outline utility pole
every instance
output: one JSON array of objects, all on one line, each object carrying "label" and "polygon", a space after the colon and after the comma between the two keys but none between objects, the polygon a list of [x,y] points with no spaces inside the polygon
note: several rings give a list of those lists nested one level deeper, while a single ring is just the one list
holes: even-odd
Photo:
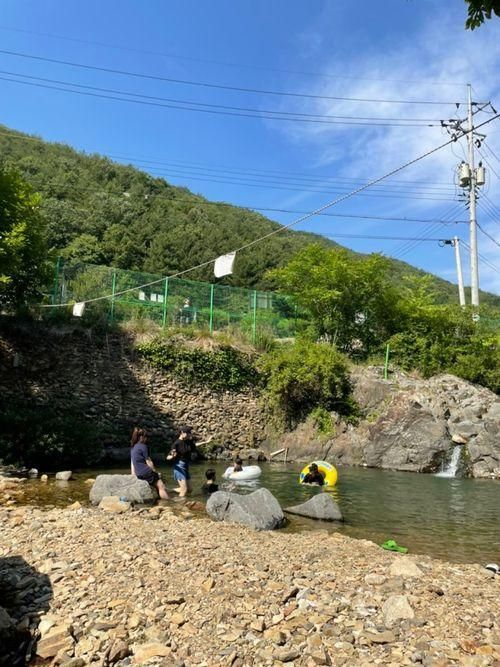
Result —
[{"label": "utility pole", "polygon": [[448,246],[453,246],[455,251],[455,255],[457,275],[458,286],[459,294],[459,300],[460,306],[465,307],[465,296],[463,278],[461,259],[460,252],[460,239],[456,236],[452,239],[445,239],[441,240],[439,244],[441,247]]},{"label": "utility pole", "polygon": [[459,295],[459,301],[461,306],[464,307],[465,305],[465,296],[463,279],[461,259],[460,250],[460,243],[459,239],[456,235],[453,239],[453,247],[454,245],[456,263],[458,283]]},{"label": "utility pole", "polygon": [[[462,129],[461,125],[465,119],[448,123],[442,121],[443,127],[454,128],[452,136],[455,141],[458,137],[458,131],[466,133],[468,150],[468,162],[462,161],[458,168],[459,180],[460,187],[468,190],[467,197],[469,208],[470,232],[470,255],[471,285],[471,306],[479,306],[479,287],[476,210],[476,187],[484,185],[485,181],[485,169],[480,161],[476,169],[474,162],[474,145],[480,146],[486,136],[474,131],[473,118],[472,85],[467,83],[468,90],[467,117],[467,130]],[[492,104],[487,103],[478,108],[478,112]]]},{"label": "utility pole", "polygon": [[468,130],[467,134],[468,154],[468,164],[470,173],[469,180],[469,197],[470,229],[470,259],[471,281],[471,302],[473,306],[479,306],[479,284],[478,265],[477,242],[476,205],[476,175],[474,165],[474,146],[472,104],[472,99],[471,84],[467,84],[468,88]]}]

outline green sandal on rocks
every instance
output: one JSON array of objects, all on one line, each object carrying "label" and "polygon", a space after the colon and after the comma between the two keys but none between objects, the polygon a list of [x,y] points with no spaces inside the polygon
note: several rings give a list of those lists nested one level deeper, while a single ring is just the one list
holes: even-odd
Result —
[{"label": "green sandal on rocks", "polygon": [[396,552],[402,553],[406,553],[408,552],[408,548],[404,547],[398,545],[396,541],[392,539],[388,540],[383,544],[381,546],[383,549]]}]

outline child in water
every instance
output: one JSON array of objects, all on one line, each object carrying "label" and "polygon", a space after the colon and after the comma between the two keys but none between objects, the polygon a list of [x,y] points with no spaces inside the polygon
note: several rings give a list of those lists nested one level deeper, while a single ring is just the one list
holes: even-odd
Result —
[{"label": "child in water", "polygon": [[243,471],[242,460],[239,456],[235,459],[235,463],[233,468],[233,472],[241,472]]},{"label": "child in water", "polygon": [[304,476],[303,483],[306,484],[312,484],[322,486],[324,485],[324,478],[318,468],[317,463],[312,463],[309,467],[309,472]]},{"label": "child in water", "polygon": [[216,471],[213,469],[207,469],[205,473],[206,480],[203,485],[202,490],[204,494],[209,495],[214,492],[218,491],[218,485],[216,482]]}]

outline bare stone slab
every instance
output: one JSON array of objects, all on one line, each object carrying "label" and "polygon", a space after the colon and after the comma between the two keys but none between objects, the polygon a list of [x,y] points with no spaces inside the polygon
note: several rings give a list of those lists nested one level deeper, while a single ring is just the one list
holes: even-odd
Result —
[{"label": "bare stone slab", "polygon": [[156,491],[147,482],[132,475],[98,475],[90,491],[89,497],[92,504],[99,504],[104,497],[111,496],[117,496],[127,502],[144,504],[153,503],[157,498]]},{"label": "bare stone slab", "polygon": [[307,501],[298,505],[285,508],[285,512],[296,515],[320,520],[331,521],[343,521],[343,515],[338,505],[327,492],[323,492],[314,496]]},{"label": "bare stone slab", "polygon": [[211,495],[206,506],[207,513],[216,520],[247,525],[259,530],[273,530],[283,525],[284,521],[283,511],[275,497],[264,487],[250,494],[244,495],[222,491],[215,492]]}]

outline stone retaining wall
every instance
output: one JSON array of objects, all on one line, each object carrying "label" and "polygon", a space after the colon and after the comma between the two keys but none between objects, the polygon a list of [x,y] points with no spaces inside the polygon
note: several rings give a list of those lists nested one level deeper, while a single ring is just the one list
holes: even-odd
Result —
[{"label": "stone retaining wall", "polygon": [[214,441],[230,449],[259,446],[263,438],[264,419],[257,395],[253,392],[225,392],[217,393],[201,388],[191,389],[151,368],[135,352],[131,339],[123,334],[110,334],[97,338],[92,332],[75,328],[47,328],[27,326],[0,331],[0,393],[3,400],[23,400],[36,401],[41,406],[50,405],[61,411],[76,407],[80,409],[83,417],[94,421],[103,435],[103,445],[109,455],[119,458],[121,452],[128,458],[128,443],[133,425],[140,424],[147,428],[155,444],[165,443],[165,447],[172,443],[180,425],[186,423],[192,425],[201,439],[212,436]]}]

